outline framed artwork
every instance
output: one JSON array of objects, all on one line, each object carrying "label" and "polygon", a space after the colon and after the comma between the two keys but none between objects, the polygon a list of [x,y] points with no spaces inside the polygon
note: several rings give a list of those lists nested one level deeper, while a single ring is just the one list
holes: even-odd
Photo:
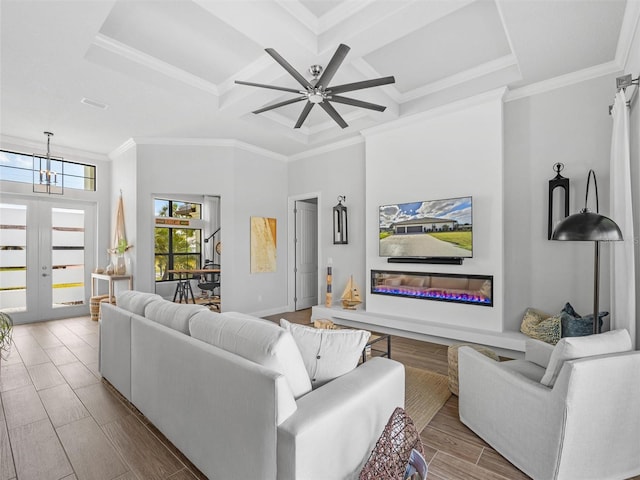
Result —
[{"label": "framed artwork", "polygon": [[276,233],[277,227],[277,222],[276,218],[259,217],[251,217],[250,222],[250,273],[257,273],[276,272],[276,261],[277,239]]}]

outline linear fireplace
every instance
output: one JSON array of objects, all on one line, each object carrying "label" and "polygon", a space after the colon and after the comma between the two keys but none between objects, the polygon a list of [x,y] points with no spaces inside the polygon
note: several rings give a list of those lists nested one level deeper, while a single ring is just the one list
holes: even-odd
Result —
[{"label": "linear fireplace", "polygon": [[487,306],[493,306],[493,276],[483,275],[449,274],[378,270],[371,270],[371,294],[377,294],[440,301]]}]

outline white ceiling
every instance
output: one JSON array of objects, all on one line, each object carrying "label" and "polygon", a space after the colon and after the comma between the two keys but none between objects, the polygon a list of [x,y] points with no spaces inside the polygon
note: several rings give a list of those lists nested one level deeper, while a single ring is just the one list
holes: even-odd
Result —
[{"label": "white ceiling", "polygon": [[[579,78],[620,71],[624,62],[625,49],[638,20],[637,8],[623,0],[184,0],[114,1],[3,0],[0,4],[1,51],[0,131],[3,135],[46,144],[43,130],[53,131],[52,154],[58,145],[107,155],[129,139],[236,139],[288,156],[360,134],[360,130],[502,85],[520,93],[571,74]],[[334,85],[393,75],[397,83],[345,95],[388,106],[383,113],[337,104],[333,104],[350,126],[343,130],[316,106],[301,129],[292,129],[303,107],[302,102],[257,115],[250,112],[263,106],[292,98],[295,94],[233,84],[235,79],[298,88],[298,84],[263,49],[271,46],[309,80],[308,66],[327,63],[341,42],[352,48],[330,84]],[[82,98],[108,106],[103,109],[81,103]]]}]

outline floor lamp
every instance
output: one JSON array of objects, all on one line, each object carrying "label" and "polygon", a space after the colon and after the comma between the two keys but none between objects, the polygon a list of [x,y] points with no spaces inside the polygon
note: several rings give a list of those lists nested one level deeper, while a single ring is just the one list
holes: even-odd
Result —
[{"label": "floor lamp", "polygon": [[[578,213],[568,216],[557,225],[552,234],[552,240],[573,241],[593,241],[595,245],[594,268],[594,298],[593,333],[600,333],[598,312],[599,306],[599,242],[604,241],[622,241],[623,237],[619,227],[614,221],[607,217],[599,214],[598,192],[595,172],[591,168],[588,175],[585,199],[585,207]],[[587,207],[590,179],[593,178],[596,198],[596,213],[590,212]]]}]

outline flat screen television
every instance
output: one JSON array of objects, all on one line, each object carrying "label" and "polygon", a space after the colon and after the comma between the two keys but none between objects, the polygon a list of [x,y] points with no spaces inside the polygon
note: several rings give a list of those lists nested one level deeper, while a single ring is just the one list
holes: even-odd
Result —
[{"label": "flat screen television", "polygon": [[380,257],[399,258],[469,258],[473,257],[472,204],[472,196],[455,198],[385,205],[379,206],[379,253]]}]

